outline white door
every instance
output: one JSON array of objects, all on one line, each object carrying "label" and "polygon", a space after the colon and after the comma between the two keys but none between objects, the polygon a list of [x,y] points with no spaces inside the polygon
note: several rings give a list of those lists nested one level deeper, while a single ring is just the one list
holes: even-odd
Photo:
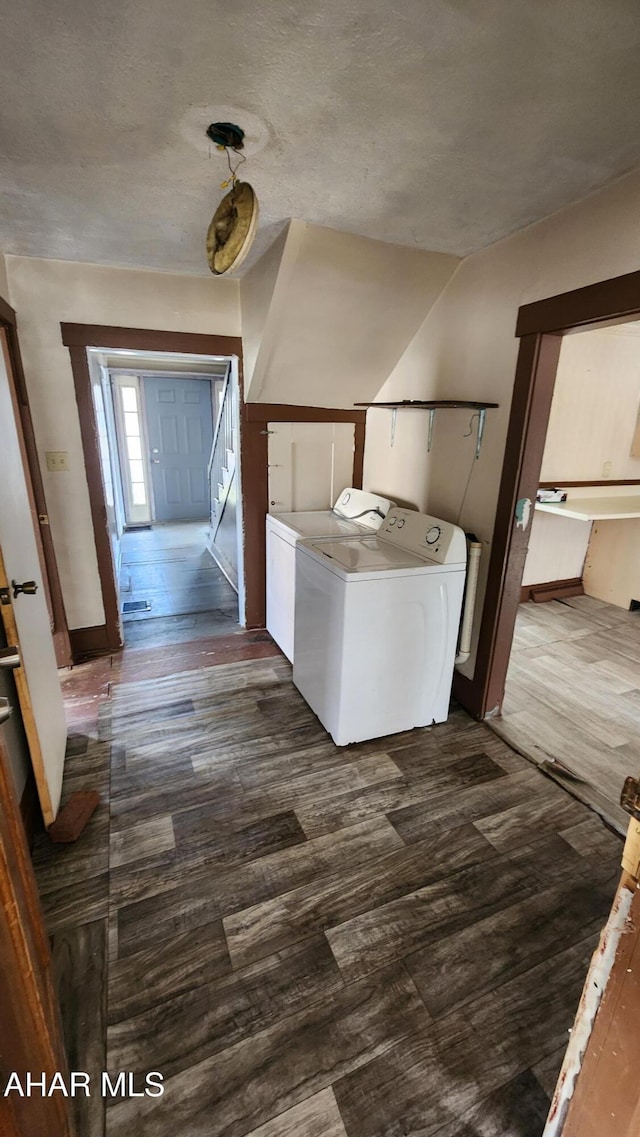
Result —
[{"label": "white door", "polygon": [[14,621],[21,661],[16,677],[21,709],[45,822],[48,826],[54,819],[59,808],[66,743],[66,724],[39,556],[33,524],[32,502],[25,475],[24,459],[8,377],[10,362],[4,331],[0,331],[0,436],[0,545],[8,582],[36,581],[38,587],[35,594],[19,593],[14,599],[12,587],[2,598],[2,617],[8,630]]},{"label": "white door", "polygon": [[294,422],[268,423],[269,509],[272,513],[315,510],[330,508],[343,488],[352,484],[354,452],[354,425],[350,423]]}]

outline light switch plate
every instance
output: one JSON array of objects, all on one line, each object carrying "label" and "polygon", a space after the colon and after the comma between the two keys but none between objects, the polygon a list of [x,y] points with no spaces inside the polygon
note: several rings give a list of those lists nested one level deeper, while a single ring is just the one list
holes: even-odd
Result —
[{"label": "light switch plate", "polygon": [[68,452],[46,452],[46,464],[48,472],[54,472],[69,471]]}]

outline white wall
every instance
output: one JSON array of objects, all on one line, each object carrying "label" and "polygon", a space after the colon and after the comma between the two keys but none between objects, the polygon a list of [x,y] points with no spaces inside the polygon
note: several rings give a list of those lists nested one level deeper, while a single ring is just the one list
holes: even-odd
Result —
[{"label": "white wall", "polygon": [[[121,269],[58,261],[10,256],[6,257],[10,302],[17,311],[21,346],[54,541],[69,625],[72,629],[102,624],[104,619],[76,403],[68,349],[61,343],[60,322],[71,322],[228,335],[240,335],[239,285],[237,281]],[[47,474],[44,456],[46,450],[68,451],[70,468],[68,473]]]},{"label": "white wall", "polygon": [[636,426],[640,401],[640,335],[634,323],[627,332],[623,324],[613,328],[583,332],[563,337],[541,472],[541,481],[567,481],[640,478],[640,458],[630,457],[630,448]]},{"label": "white wall", "polygon": [[[456,257],[388,244],[295,220],[290,223],[274,281],[275,260],[280,249],[263,257],[242,282],[243,327],[250,332],[250,360],[255,359],[244,394],[253,401],[350,408],[354,402],[372,399],[418,329],[425,316],[460,262]],[[260,342],[256,351],[255,338],[260,328]]]},{"label": "white wall", "polygon": [[[518,306],[640,268],[640,173],[636,173],[539,223],[464,260],[430,312],[415,339],[379,393],[378,399],[439,396],[498,401],[501,409],[488,412],[485,439],[480,459],[475,465],[460,524],[475,531],[485,544],[478,597],[472,657],[462,671],[473,674],[479,617],[482,606],[518,349],[515,330]],[[385,487],[392,496],[396,485],[405,498],[453,521],[459,512],[467,477],[472,466],[474,438],[465,438],[469,417],[462,410],[438,413],[432,454],[426,459],[426,414],[401,410],[397,421],[414,414],[424,422],[420,432],[405,424],[392,452],[387,429],[367,429],[364,488]],[[368,412],[371,424],[382,412]],[[410,428],[416,433],[404,440]]]},{"label": "white wall", "polygon": [[592,523],[545,513],[535,510],[529,536],[529,546],[523,574],[522,585],[528,585],[580,578],[582,577],[590,536]]},{"label": "white wall", "polygon": [[9,302],[9,288],[6,268],[5,255],[0,253],[0,297],[8,302]]}]

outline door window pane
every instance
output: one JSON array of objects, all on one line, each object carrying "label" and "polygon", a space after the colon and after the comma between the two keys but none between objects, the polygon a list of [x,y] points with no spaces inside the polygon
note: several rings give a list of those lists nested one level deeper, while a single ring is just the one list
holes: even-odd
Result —
[{"label": "door window pane", "polygon": [[130,461],[129,465],[130,471],[130,475],[132,483],[138,483],[136,482],[144,483],[144,478],[143,463],[140,461]]},{"label": "door window pane", "polygon": [[137,392],[135,387],[125,387],[121,387],[123,411],[128,412],[132,412],[137,413]]},{"label": "door window pane", "polygon": [[139,436],[129,436],[126,441],[127,443],[127,452],[130,459],[138,460],[142,459],[141,441]]},{"label": "door window pane", "polygon": [[132,501],[134,505],[146,505],[146,500],[145,487],[143,483],[132,483]]},{"label": "door window pane", "polygon": [[127,436],[140,436],[139,422],[137,413],[126,412],[124,415],[125,425],[125,432]]}]

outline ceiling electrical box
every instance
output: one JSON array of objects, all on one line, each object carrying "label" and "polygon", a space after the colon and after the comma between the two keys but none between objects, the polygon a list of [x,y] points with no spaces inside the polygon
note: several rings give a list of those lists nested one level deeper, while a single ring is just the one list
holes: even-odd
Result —
[{"label": "ceiling electrical box", "polygon": [[46,452],[46,463],[47,471],[52,472],[60,472],[69,470],[68,452]]}]

